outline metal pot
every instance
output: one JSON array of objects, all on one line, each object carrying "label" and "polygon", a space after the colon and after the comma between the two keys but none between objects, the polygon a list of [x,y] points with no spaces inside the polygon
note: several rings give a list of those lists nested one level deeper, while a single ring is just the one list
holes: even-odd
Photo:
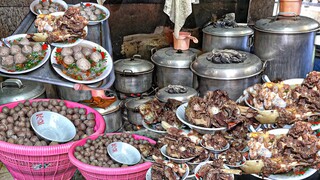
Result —
[{"label": "metal pot", "polygon": [[167,102],[169,98],[170,99],[173,99],[184,102],[188,102],[191,97],[198,96],[198,92],[194,89],[190,87],[177,85],[170,85],[166,87],[161,89],[157,92],[155,96],[159,101],[163,102]]},{"label": "metal pot", "polygon": [[72,88],[60,86],[56,86],[57,92],[58,95],[60,99],[67,100],[75,102],[79,102],[84,100],[88,100],[92,98],[91,91],[77,90],[75,90]]},{"label": "metal pot", "polygon": [[155,51],[152,56],[151,60],[156,66],[156,83],[159,88],[163,88],[171,84],[186,86],[191,87],[196,87],[197,85],[196,79],[193,73],[190,69],[190,65],[197,57],[200,51],[196,49],[190,48],[187,50],[181,51],[183,50],[175,50],[171,47],[165,48]]},{"label": "metal pot", "polygon": [[304,78],[308,72],[312,71],[314,59],[314,44],[316,31],[319,30],[319,23],[311,18],[301,16],[295,17],[288,17],[276,16],[265,19],[262,19],[256,22],[254,27],[255,31],[255,37],[254,44],[255,42],[254,53],[264,61],[270,61],[267,66],[265,72],[271,80],[297,78]]},{"label": "metal pot", "polygon": [[125,103],[125,106],[127,110],[127,117],[129,122],[136,125],[142,125],[143,118],[139,112],[139,106],[153,99],[151,98],[153,97],[142,97],[144,96],[137,98],[133,98],[129,100]]},{"label": "metal pot", "polygon": [[31,81],[15,79],[8,79],[0,83],[0,105],[2,104],[6,104],[11,102],[23,100],[41,98],[46,98],[45,92],[45,88],[43,84]]},{"label": "metal pot", "polygon": [[250,28],[245,24],[240,24],[239,22],[239,27],[231,28],[226,28],[218,27],[216,28],[211,25],[206,27],[202,29],[203,33],[203,42],[202,46],[203,52],[208,52],[213,50],[214,49],[232,49],[245,51],[250,52],[250,50],[253,44],[253,30]]},{"label": "metal pot", "polygon": [[148,91],[152,86],[152,77],[153,77],[152,73],[154,69],[154,65],[150,62],[146,60],[140,59],[138,59],[142,57],[139,55],[135,55],[131,58],[127,59],[123,59],[117,60],[114,64],[116,79],[114,85],[117,90],[123,93],[131,94],[132,93],[142,93]]},{"label": "metal pot", "polygon": [[206,53],[198,57],[191,65],[191,69],[198,77],[199,86],[198,90],[201,96],[205,95],[207,91],[211,90],[215,90],[219,89],[227,91],[230,98],[234,100],[238,99],[242,93],[244,89],[250,86],[261,82],[261,74],[264,68],[262,61],[255,55],[244,51],[239,51],[240,53],[244,53],[247,57],[243,62],[239,63],[221,64],[217,64],[207,60],[207,56],[212,53]]}]

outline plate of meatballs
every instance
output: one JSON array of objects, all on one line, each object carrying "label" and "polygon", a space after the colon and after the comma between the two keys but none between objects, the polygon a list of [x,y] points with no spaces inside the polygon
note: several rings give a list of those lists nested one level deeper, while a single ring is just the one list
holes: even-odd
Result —
[{"label": "plate of meatballs", "polygon": [[38,10],[42,11],[41,12],[41,14],[48,14],[56,12],[64,12],[66,11],[68,7],[67,3],[62,0],[34,0],[30,5],[30,9],[35,15],[39,15]]},{"label": "plate of meatballs", "polygon": [[5,46],[1,41],[0,44],[0,72],[11,74],[21,74],[29,72],[34,70],[40,67],[49,59],[51,51],[50,45],[44,43],[36,42],[31,42],[26,38],[27,34],[20,34],[18,35],[14,35],[6,38],[6,40],[10,45],[10,47]]},{"label": "plate of meatballs", "polygon": [[80,12],[81,16],[85,17],[89,22],[88,26],[89,25],[95,25],[99,23],[104,21],[109,18],[110,14],[109,10],[105,7],[102,5],[101,5],[94,3],[85,2],[81,4],[77,4],[74,6],[82,8],[80,10]]},{"label": "plate of meatballs", "polygon": [[60,68],[56,66],[53,66],[54,69],[59,75],[68,80],[76,83],[87,84],[95,83],[104,79],[109,75],[113,67],[113,63],[112,59],[110,55],[104,48],[97,44],[90,41],[84,40],[76,46],[70,47],[57,47],[53,49],[51,56],[51,63],[60,65]]}]

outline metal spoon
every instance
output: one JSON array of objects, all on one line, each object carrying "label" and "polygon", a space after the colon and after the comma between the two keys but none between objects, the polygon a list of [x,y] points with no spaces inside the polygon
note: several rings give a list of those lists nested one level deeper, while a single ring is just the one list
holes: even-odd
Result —
[{"label": "metal spoon", "polygon": [[39,14],[43,14],[41,10],[39,9],[38,9],[35,11]]},{"label": "metal spoon", "polygon": [[85,6],[83,2],[80,2],[80,6],[83,8],[85,8]]},{"label": "metal spoon", "polygon": [[9,48],[11,48],[11,46],[9,42],[4,38],[1,38],[1,40],[4,44],[6,46]]},{"label": "metal spoon", "polygon": [[263,76],[262,74],[262,80],[265,82],[271,82],[271,81],[268,76],[264,74]]},{"label": "metal spoon", "polygon": [[62,71],[67,69],[63,66],[64,65],[54,63],[52,63],[52,66],[57,68],[61,70]]}]

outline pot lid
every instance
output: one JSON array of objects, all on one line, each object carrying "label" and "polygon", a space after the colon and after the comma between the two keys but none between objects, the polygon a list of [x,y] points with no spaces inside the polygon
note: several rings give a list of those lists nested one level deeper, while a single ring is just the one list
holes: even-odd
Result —
[{"label": "pot lid", "polygon": [[115,71],[121,73],[127,73],[132,74],[139,73],[143,73],[151,71],[154,69],[154,64],[146,60],[140,59],[142,57],[139,55],[135,55],[131,58],[117,60],[114,64]]},{"label": "pot lid", "polygon": [[159,50],[158,50],[152,55],[151,60],[153,62],[157,65],[165,67],[176,68],[189,68],[192,61],[194,61],[199,53],[200,53],[200,51],[196,49],[190,48],[187,50],[176,50],[171,47],[167,47],[169,48],[163,48]]},{"label": "pot lid", "polygon": [[254,33],[252,29],[245,24],[238,23],[239,26],[235,27],[215,27],[211,25],[208,26],[202,29],[203,32],[211,35],[220,36],[242,36],[251,35]]},{"label": "pot lid", "polygon": [[22,100],[33,99],[38,97],[44,93],[45,91],[45,87],[40,83],[36,83],[38,82],[24,80],[14,79],[8,79],[0,83],[0,104],[5,104],[11,102]]},{"label": "pot lid", "polygon": [[198,92],[194,89],[190,87],[178,85],[168,85],[168,86],[161,89],[156,93],[156,97],[159,101],[166,102],[167,102],[168,99],[173,99],[178,100],[184,102],[188,102],[188,101],[191,97],[199,95],[198,94]]},{"label": "pot lid", "polygon": [[260,31],[268,32],[273,33],[303,33],[308,32],[317,31],[319,27],[319,23],[315,20],[311,18],[302,16],[293,17],[277,16],[273,16],[275,17],[270,17],[266,19],[261,19],[256,22],[254,28]]},{"label": "pot lid", "polygon": [[112,91],[109,91],[107,96],[113,97],[111,96],[116,96],[116,101],[114,102],[106,108],[99,108],[95,107],[94,109],[98,111],[101,115],[104,115],[112,113],[120,109],[122,102],[116,95],[116,93]]},{"label": "pot lid", "polygon": [[205,53],[200,56],[193,62],[191,66],[191,70],[198,76],[212,79],[225,80],[233,80],[246,78],[257,75],[258,74],[263,70],[263,66],[262,62],[256,55],[246,52],[242,51],[228,50],[216,50],[219,51],[228,51],[237,52],[241,54],[241,55],[246,58],[242,61],[244,62],[232,63],[218,63],[210,61],[207,57],[212,57],[212,52]]},{"label": "pot lid", "polygon": [[140,105],[144,104],[149,101],[153,99],[152,97],[139,97],[137,98],[133,98],[129,100],[125,103],[125,107],[128,109],[134,110],[138,108]]}]

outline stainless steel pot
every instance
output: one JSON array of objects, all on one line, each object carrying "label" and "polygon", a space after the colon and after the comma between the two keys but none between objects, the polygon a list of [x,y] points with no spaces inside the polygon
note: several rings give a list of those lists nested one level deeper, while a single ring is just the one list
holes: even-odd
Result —
[{"label": "stainless steel pot", "polygon": [[142,56],[138,55],[135,55],[131,58],[127,59],[123,59],[117,60],[114,64],[116,79],[114,86],[117,90],[123,93],[131,94],[132,93],[142,93],[148,91],[152,86],[152,82],[154,66],[151,62],[147,61],[148,60],[138,59]]},{"label": "stainless steel pot", "polygon": [[41,98],[46,98],[45,92],[45,88],[43,84],[31,81],[15,79],[8,79],[0,83],[0,105],[2,104],[6,104],[11,102],[23,100]]},{"label": "stainless steel pot", "polygon": [[193,73],[190,69],[190,65],[196,58],[200,52],[200,51],[196,49],[190,48],[184,51],[180,50],[175,50],[171,47],[165,48],[155,51],[152,56],[151,60],[156,66],[155,80],[158,87],[163,88],[171,84],[177,85],[181,85],[191,87],[196,87],[197,85],[196,79]]},{"label": "stainless steel pot", "polygon": [[79,102],[84,100],[88,100],[92,98],[91,91],[75,90],[72,88],[60,86],[56,86],[57,92],[58,95],[60,99],[67,100],[75,102]]},{"label": "stainless steel pot", "polygon": [[240,51],[238,52],[246,54],[246,60],[241,63],[217,64],[207,60],[207,56],[211,54],[211,52],[200,55],[191,65],[191,69],[198,77],[199,86],[198,90],[201,96],[205,95],[207,91],[211,90],[215,90],[219,89],[227,91],[230,98],[234,100],[238,99],[242,93],[244,89],[254,84],[261,82],[261,74],[264,68],[262,61],[255,55],[244,51]]},{"label": "stainless steel pot", "polygon": [[231,49],[240,50],[248,52],[250,52],[251,48],[253,44],[253,30],[244,24],[239,23],[239,27],[231,28],[226,28],[218,27],[216,28],[211,25],[208,26],[203,29],[202,28],[203,34],[203,42],[202,46],[203,52],[208,52],[213,50],[214,49]]},{"label": "stainless steel pot", "polygon": [[270,78],[271,80],[297,78],[304,78],[308,72],[312,71],[314,59],[314,50],[315,34],[318,29],[319,31],[319,23],[311,18],[301,16],[295,17],[287,17],[277,16],[264,19],[262,19],[256,22],[254,27],[255,31],[254,48],[254,53],[264,61],[269,61],[267,66],[265,72]]},{"label": "stainless steel pot", "polygon": [[173,99],[184,102],[188,102],[191,97],[198,96],[199,93],[194,89],[190,87],[178,85],[170,85],[168,86],[163,88],[158,91],[155,96],[159,101],[163,102],[167,102],[169,98],[170,99]]},{"label": "stainless steel pot", "polygon": [[151,98],[153,97],[142,97],[144,96],[137,98],[133,98],[129,100],[125,103],[125,106],[127,110],[127,117],[129,122],[136,125],[142,125],[143,118],[139,112],[139,106],[153,99]]}]

